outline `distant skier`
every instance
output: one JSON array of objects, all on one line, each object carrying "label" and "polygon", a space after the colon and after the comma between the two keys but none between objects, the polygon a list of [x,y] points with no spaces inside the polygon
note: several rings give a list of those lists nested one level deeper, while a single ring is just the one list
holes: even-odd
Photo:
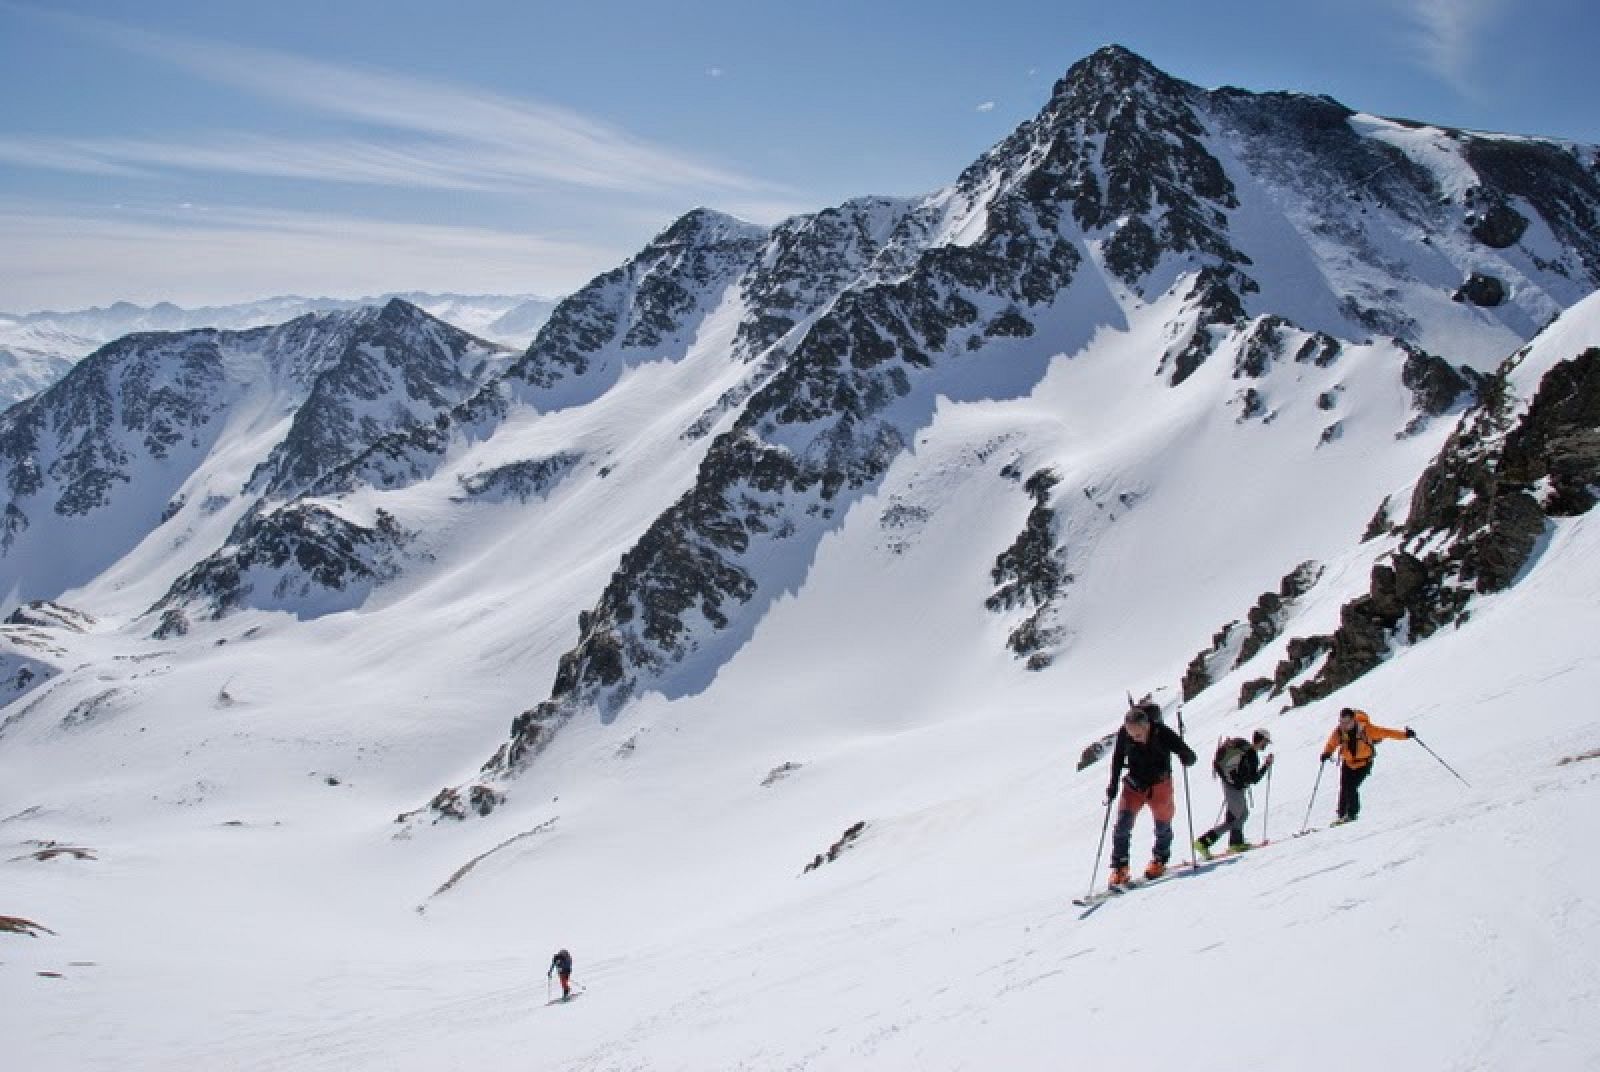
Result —
[{"label": "distant skier", "polygon": [[1130,880],[1129,865],[1131,834],[1137,814],[1148,804],[1154,820],[1155,834],[1152,858],[1144,873],[1147,879],[1159,878],[1165,872],[1173,835],[1171,823],[1175,813],[1175,797],[1170,759],[1175,752],[1185,766],[1192,766],[1198,759],[1182,738],[1160,720],[1160,708],[1148,702],[1133,706],[1125,716],[1115,743],[1106,801],[1116,798],[1121,784],[1121,796],[1113,834],[1110,885],[1121,886]]},{"label": "distant skier", "polygon": [[1225,831],[1228,835],[1230,851],[1243,851],[1252,847],[1245,837],[1245,822],[1249,814],[1248,789],[1258,783],[1271,768],[1273,757],[1268,755],[1263,763],[1259,756],[1271,743],[1270,735],[1263,729],[1257,729],[1249,741],[1236,737],[1227,739],[1219,745],[1213,761],[1213,772],[1222,782],[1225,805],[1225,813],[1222,821],[1199,837],[1194,844],[1199,855],[1208,861],[1211,857],[1211,849]]},{"label": "distant skier", "polygon": [[568,999],[571,994],[570,980],[572,971],[573,959],[570,953],[564,948],[554,954],[549,968],[547,972],[547,982],[553,974],[558,975],[562,991],[562,1000]]},{"label": "distant skier", "polygon": [[1320,760],[1325,763],[1338,751],[1342,767],[1337,813],[1333,826],[1357,820],[1361,809],[1359,789],[1371,771],[1375,756],[1375,743],[1379,740],[1394,740],[1415,738],[1415,732],[1408,726],[1402,730],[1390,729],[1373,724],[1365,712],[1345,708],[1340,711],[1338,724],[1327,740]]}]

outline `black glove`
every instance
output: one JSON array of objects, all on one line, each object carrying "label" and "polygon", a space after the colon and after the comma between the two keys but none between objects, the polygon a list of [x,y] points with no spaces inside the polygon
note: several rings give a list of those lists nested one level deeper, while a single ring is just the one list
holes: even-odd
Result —
[{"label": "black glove", "polygon": [[1265,761],[1260,768],[1263,773],[1271,769],[1276,755],[1268,755]]},{"label": "black glove", "polygon": [[1416,736],[1415,730],[1410,727],[1405,727],[1404,731],[1407,739],[1414,739]]},{"label": "black glove", "polygon": [[1325,752],[1320,756],[1320,762],[1324,763],[1328,762],[1332,754]]},{"label": "black glove", "polygon": [[1117,794],[1117,785],[1113,783],[1107,787],[1106,798],[1108,802],[1114,800]]}]

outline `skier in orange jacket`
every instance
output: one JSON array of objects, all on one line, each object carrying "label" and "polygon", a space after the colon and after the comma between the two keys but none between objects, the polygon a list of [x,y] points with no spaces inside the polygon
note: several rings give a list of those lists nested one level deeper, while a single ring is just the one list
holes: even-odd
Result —
[{"label": "skier in orange jacket", "polygon": [[1375,743],[1379,740],[1394,740],[1415,738],[1415,732],[1409,727],[1397,730],[1375,725],[1365,712],[1345,708],[1340,711],[1338,725],[1329,736],[1321,756],[1322,762],[1326,762],[1338,751],[1341,763],[1340,790],[1335,825],[1357,820],[1361,807],[1359,792],[1361,785],[1370,773],[1376,752]]}]

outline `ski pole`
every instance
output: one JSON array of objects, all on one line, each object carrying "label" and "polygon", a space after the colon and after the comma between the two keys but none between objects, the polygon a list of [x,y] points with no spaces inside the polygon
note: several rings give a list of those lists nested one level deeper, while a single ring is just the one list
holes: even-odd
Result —
[{"label": "ski pole", "polygon": [[1096,877],[1098,873],[1106,835],[1109,825],[1114,797],[1108,797],[1105,806],[1105,817],[1103,822],[1102,829],[1091,875],[1091,880],[1087,896],[1093,896]]},{"label": "ski pole", "polygon": [[[1198,861],[1194,847],[1195,841],[1192,807],[1192,799],[1190,791],[1188,767],[1180,762],[1183,772],[1184,795],[1188,826],[1188,843],[1190,848],[1191,864],[1192,869],[1198,869]],[[1184,739],[1185,731],[1181,706],[1176,711],[1180,739]]]},{"label": "ski pole", "polygon": [[1413,733],[1412,738],[1420,745],[1453,775],[1470,787],[1470,783],[1436,753],[1423,741]]},{"label": "ski pole", "polygon": [[1264,792],[1264,802],[1262,810],[1262,822],[1263,826],[1261,838],[1261,844],[1265,846],[1268,842],[1268,818],[1270,811],[1270,792],[1272,773],[1272,768],[1269,764],[1266,773],[1266,786]]},{"label": "ski pole", "polygon": [[1324,768],[1326,767],[1326,760],[1319,761],[1319,767],[1317,776],[1314,782],[1313,792],[1309,801],[1305,819],[1301,832],[1303,834],[1309,831],[1309,826],[1311,819],[1312,810]]}]

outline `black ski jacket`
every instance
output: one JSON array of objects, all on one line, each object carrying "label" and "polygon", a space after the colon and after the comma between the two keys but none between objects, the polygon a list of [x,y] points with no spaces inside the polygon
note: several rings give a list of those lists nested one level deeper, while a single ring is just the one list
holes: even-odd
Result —
[{"label": "black ski jacket", "polygon": [[1127,771],[1127,784],[1136,791],[1145,791],[1172,775],[1171,758],[1175,753],[1185,766],[1192,766],[1197,760],[1197,756],[1177,733],[1164,723],[1154,723],[1145,745],[1135,742],[1125,727],[1118,730],[1111,767],[1111,774],[1108,795],[1114,794],[1125,767]]}]

